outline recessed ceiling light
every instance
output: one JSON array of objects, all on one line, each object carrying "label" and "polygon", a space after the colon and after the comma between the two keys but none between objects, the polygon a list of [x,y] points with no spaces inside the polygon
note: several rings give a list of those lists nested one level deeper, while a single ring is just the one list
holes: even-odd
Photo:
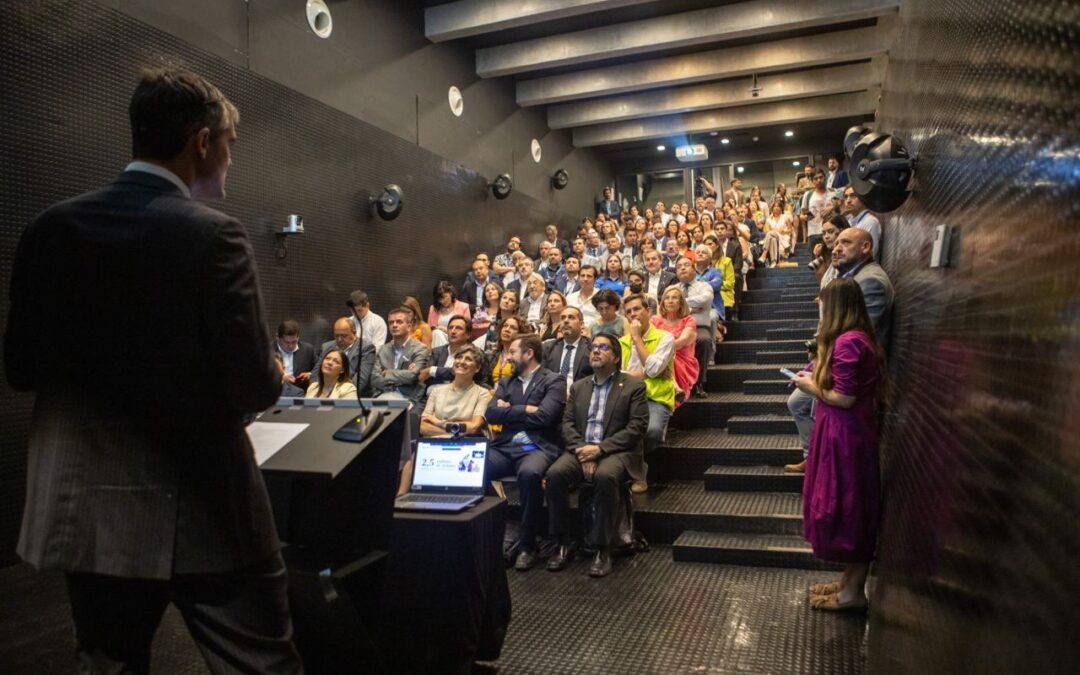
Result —
[{"label": "recessed ceiling light", "polygon": [[730,140],[727,138],[722,138],[720,142],[725,145],[730,143]]},{"label": "recessed ceiling light", "polygon": [[718,132],[716,131],[711,131],[713,132],[709,132],[709,135],[714,137],[718,135]]},{"label": "recessed ceiling light", "polygon": [[792,162],[792,166],[797,167],[801,165],[800,161],[796,160]]},{"label": "recessed ceiling light", "polygon": [[792,130],[786,130],[784,133],[785,137],[793,137],[794,135],[794,131]]},{"label": "recessed ceiling light", "polygon": [[759,141],[759,137],[757,136],[755,136],[752,138],[753,142],[757,142]]},{"label": "recessed ceiling light", "polygon": [[744,171],[744,167],[740,166],[736,168],[737,173],[743,173]]},{"label": "recessed ceiling light", "polygon": [[658,145],[657,148],[658,151],[663,151],[667,148],[663,145]]}]

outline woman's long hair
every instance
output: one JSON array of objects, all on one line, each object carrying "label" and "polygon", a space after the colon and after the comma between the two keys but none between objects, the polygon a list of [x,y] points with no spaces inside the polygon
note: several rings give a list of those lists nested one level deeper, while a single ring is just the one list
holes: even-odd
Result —
[{"label": "woman's long hair", "polygon": [[[832,373],[833,349],[837,338],[847,331],[860,330],[867,334],[873,343],[880,363],[883,355],[877,344],[872,322],[868,314],[861,289],[855,280],[848,278],[838,278],[829,283],[820,293],[821,317],[817,340],[817,357],[813,373],[813,380],[821,391],[833,389]],[[885,372],[882,366],[881,373]]]},{"label": "woman's long hair", "polygon": [[318,383],[318,390],[317,394],[322,394],[324,386],[322,368],[323,361],[331,354],[337,354],[342,364],[342,371],[339,375],[335,384],[346,382],[350,380],[350,373],[349,360],[343,350],[337,349],[332,349],[327,351],[320,360],[317,371]]}]

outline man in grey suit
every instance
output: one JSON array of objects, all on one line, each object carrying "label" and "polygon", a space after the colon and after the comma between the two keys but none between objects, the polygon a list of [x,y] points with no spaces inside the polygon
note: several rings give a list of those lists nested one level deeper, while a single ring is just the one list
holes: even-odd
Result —
[{"label": "man in grey suit", "polygon": [[[871,233],[859,228],[848,228],[841,231],[833,248],[832,261],[838,272],[838,278],[853,278],[859,285],[862,291],[868,314],[872,322],[877,343],[887,353],[891,338],[891,320],[894,290],[887,273],[873,258],[874,243]],[[804,458],[803,462],[784,466],[787,471],[797,473],[804,472],[813,425],[813,407],[815,398],[796,388],[789,396],[788,407],[796,423]]]},{"label": "man in grey suit", "polygon": [[[13,266],[4,362],[13,388],[37,393],[29,444],[26,505],[18,554],[34,567],[65,570],[77,641],[77,658],[82,672],[148,672],[151,641],[167,604],[176,604],[212,672],[302,672],[292,640],[285,572],[267,494],[242,420],[272,405],[282,387],[263,313],[252,248],[240,222],[192,198],[223,198],[231,145],[236,139],[237,109],[212,85],[193,73],[144,71],[129,106],[135,159],[111,185],[46,209],[22,234]],[[80,326],[80,349],[56,351],[52,327],[70,323]],[[119,386],[102,389],[103,380]]]},{"label": "man in grey suit", "polygon": [[419,377],[420,371],[430,365],[431,352],[423,343],[411,338],[413,315],[408,308],[400,307],[391,311],[387,316],[388,331],[391,339],[378,350],[376,363],[371,376],[372,391],[375,396],[407,399],[415,403],[419,401],[424,394],[425,388]]},{"label": "man in grey suit", "polygon": [[593,481],[597,511],[595,540],[600,543],[589,571],[590,576],[605,576],[611,571],[610,546],[618,511],[620,485],[628,479],[631,455],[642,451],[641,444],[648,426],[649,412],[645,387],[642,379],[619,372],[622,359],[619,339],[609,333],[599,333],[591,342],[589,359],[593,375],[573,382],[562,420],[562,432],[566,450],[548,470],[546,493],[549,511],[549,532],[559,539],[559,548],[546,564],[549,571],[559,571],[567,567],[576,546],[568,539],[570,513],[569,490],[584,481]]},{"label": "man in grey suit", "polygon": [[322,360],[331,349],[339,349],[344,352],[347,358],[352,381],[361,397],[369,387],[371,375],[376,356],[373,345],[364,340],[361,346],[361,340],[357,339],[354,324],[350,317],[345,316],[336,320],[333,327],[334,339],[323,343],[320,348],[320,354],[316,363],[316,367],[321,367]]}]

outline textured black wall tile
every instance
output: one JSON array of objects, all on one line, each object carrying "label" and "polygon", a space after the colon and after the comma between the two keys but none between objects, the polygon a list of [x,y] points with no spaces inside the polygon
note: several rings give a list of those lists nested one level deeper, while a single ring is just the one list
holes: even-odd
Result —
[{"label": "textured black wall tile", "polygon": [[[919,158],[916,194],[902,209],[884,219],[886,267],[896,286],[896,334],[891,370],[897,393],[885,430],[885,509],[868,660],[869,672],[1074,672],[1080,660],[1076,603],[1080,593],[1080,453],[1077,415],[1080,410],[1080,293],[1078,215],[1080,117],[1077,36],[1080,18],[1075,3],[968,0],[906,0],[902,5],[902,30],[892,48],[879,119],[880,130],[897,134]],[[941,223],[957,227],[951,269],[928,269],[933,229]]]},{"label": "textured black wall tile", "polygon": [[[5,141],[0,148],[0,313],[6,322],[9,276],[14,248],[22,229],[47,205],[95,188],[113,179],[130,158],[127,106],[139,66],[172,64],[200,72],[220,87],[242,112],[223,210],[240,218],[248,228],[256,252],[269,319],[273,325],[288,316],[301,320],[306,339],[316,342],[328,338],[330,322],[347,311],[343,303],[350,291],[361,286],[371,293],[376,311],[385,312],[407,294],[416,295],[426,309],[434,281],[445,277],[459,284],[474,253],[480,249],[497,250],[512,230],[542,236],[542,225],[554,221],[570,227],[591,203],[565,205],[533,199],[517,191],[503,202],[492,199],[485,177],[405,140],[100,4],[55,0],[30,3],[1,3],[0,13],[7,37],[0,41],[0,87],[5,93]],[[0,559],[13,550],[21,513],[30,397],[17,394],[0,384]],[[393,181],[405,189],[405,211],[391,224],[372,217],[366,207],[367,194]],[[288,241],[288,258],[275,259],[273,231],[280,230],[289,214],[303,215],[307,232]],[[58,341],[58,348],[77,348],[79,326],[71,326],[70,336]]]}]

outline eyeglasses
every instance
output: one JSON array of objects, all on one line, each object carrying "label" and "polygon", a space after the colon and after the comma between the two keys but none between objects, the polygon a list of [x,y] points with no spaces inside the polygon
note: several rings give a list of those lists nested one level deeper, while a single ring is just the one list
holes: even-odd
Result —
[{"label": "eyeglasses", "polygon": [[590,351],[611,351],[611,346],[606,343],[592,343],[590,346]]}]

